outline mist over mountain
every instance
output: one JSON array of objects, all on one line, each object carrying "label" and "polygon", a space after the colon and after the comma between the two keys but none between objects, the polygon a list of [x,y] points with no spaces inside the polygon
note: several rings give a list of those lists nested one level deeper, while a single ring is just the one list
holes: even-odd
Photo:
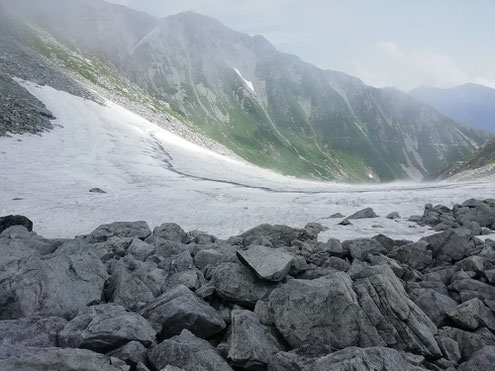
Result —
[{"label": "mist over mountain", "polygon": [[430,105],[440,112],[447,116],[472,127],[495,133],[495,89],[481,85],[472,83],[468,83],[460,86],[448,89],[421,87],[413,90],[409,94],[420,101]]},{"label": "mist over mountain", "polygon": [[[97,0],[47,1],[20,0],[7,5],[16,15],[14,23],[22,30],[22,22],[36,32],[34,25],[46,31],[67,48],[84,56],[95,56],[105,63],[114,66],[121,74],[158,99],[167,103],[173,112],[200,132],[223,144],[252,163],[290,175],[346,181],[378,179],[383,181],[406,178],[420,179],[469,154],[486,139],[487,135],[459,124],[395,89],[377,89],[367,86],[357,79],[339,72],[322,70],[292,55],[281,53],[261,36],[250,36],[233,31],[214,19],[190,12],[160,19],[116,5]],[[16,35],[22,40],[24,30]]]}]

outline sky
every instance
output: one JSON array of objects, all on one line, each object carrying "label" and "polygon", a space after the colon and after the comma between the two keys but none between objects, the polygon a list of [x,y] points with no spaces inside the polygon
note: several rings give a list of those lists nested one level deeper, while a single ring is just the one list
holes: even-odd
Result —
[{"label": "sky", "polygon": [[468,82],[474,82],[495,88],[495,0],[267,0],[108,0],[159,17],[163,17],[189,10],[213,17],[234,30],[252,35],[261,34],[274,44],[279,50],[296,55],[320,68],[337,70],[359,77],[367,84],[378,87],[391,86],[407,91],[419,86],[452,87]]}]

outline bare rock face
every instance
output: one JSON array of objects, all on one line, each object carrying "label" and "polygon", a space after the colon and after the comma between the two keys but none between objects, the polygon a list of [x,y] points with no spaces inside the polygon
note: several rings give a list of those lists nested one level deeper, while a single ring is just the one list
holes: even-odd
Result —
[{"label": "bare rock face", "polygon": [[377,347],[363,348],[351,347],[328,355],[319,359],[306,370],[311,371],[345,371],[349,370],[356,371],[372,371],[376,370],[387,371],[423,371],[427,370],[411,362],[399,352],[389,348]]},{"label": "bare rock face", "polygon": [[180,335],[175,336],[162,342],[150,351],[149,356],[149,360],[155,369],[160,370],[168,366],[173,366],[181,368],[186,371],[203,370],[232,371],[232,369],[228,364],[212,346],[206,341],[195,336],[187,330],[183,330]]},{"label": "bare rock face", "polygon": [[129,367],[119,360],[85,349],[72,349],[51,348],[47,349],[34,349],[30,352],[26,353],[21,356],[13,357],[0,361],[0,369],[3,371],[32,371],[53,370],[76,371],[92,371],[96,370],[103,371],[128,371]]},{"label": "bare rock face", "polygon": [[410,351],[431,357],[440,357],[441,352],[435,338],[437,327],[419,307],[409,298],[400,281],[393,273],[390,268],[384,266],[384,273],[373,274],[368,277],[357,280],[354,284],[354,288],[359,298],[359,302],[363,310],[374,325],[381,337],[388,346],[401,350]]},{"label": "bare rock face", "polygon": [[495,369],[495,346],[486,346],[474,353],[470,360],[461,364],[458,368],[458,371],[470,371],[491,370]]},{"label": "bare rock face", "polygon": [[100,226],[91,233],[88,237],[92,242],[101,242],[105,241],[111,237],[115,236],[120,237],[134,237],[143,240],[151,235],[151,231],[149,227],[146,222],[142,221],[136,222],[117,222],[110,224]]},{"label": "bare rock face", "polygon": [[264,368],[273,358],[276,353],[285,349],[278,338],[274,330],[262,324],[256,314],[247,310],[233,310],[231,314],[231,333],[229,341],[229,346],[228,359],[239,368],[247,369],[247,370]]},{"label": "bare rock face", "polygon": [[284,285],[274,290],[269,297],[269,305],[274,314],[275,326],[289,344],[294,347],[298,347],[306,343],[319,343],[326,344],[338,349],[356,345],[363,346],[368,346],[376,344],[385,345],[375,328],[361,308],[356,294],[352,288],[352,280],[346,273],[338,272],[331,275],[312,280],[291,280]]},{"label": "bare rock face", "polygon": [[143,317],[136,313],[127,312],[122,306],[115,304],[104,304],[90,307],[80,310],[77,316],[69,322],[59,334],[60,347],[83,348],[101,352],[115,349],[128,342],[133,341],[138,341],[146,346],[150,346],[154,341],[156,333],[152,327]]},{"label": "bare rock face", "polygon": [[292,264],[293,257],[289,254],[277,249],[270,248],[265,246],[252,245],[244,249],[236,251],[238,258],[247,266],[252,269],[259,278],[275,282],[283,280],[289,272]]},{"label": "bare rock face", "polygon": [[56,347],[58,343],[58,334],[63,329],[67,322],[65,319],[58,317],[45,317],[35,316],[12,320],[6,320],[0,321],[0,359],[4,359],[24,353],[30,348],[43,348]]},{"label": "bare rock face", "polygon": [[94,255],[90,253],[80,253],[71,255],[59,254],[53,254],[42,259],[35,256],[18,260],[6,265],[0,273],[0,319],[6,319],[19,318],[35,314],[44,315],[53,315],[67,317],[76,312],[80,308],[100,301],[104,284],[108,276],[102,262]]},{"label": "bare rock face", "polygon": [[140,313],[147,318],[157,331],[160,339],[167,338],[179,334],[183,329],[187,329],[197,336],[204,338],[211,336],[221,331],[225,328],[225,323],[219,313],[212,307],[186,287],[182,285],[179,285],[169,291],[164,293],[142,309]]},{"label": "bare rock face", "polygon": [[225,300],[239,303],[254,306],[257,301],[265,299],[276,286],[276,284],[257,278],[251,269],[237,263],[226,262],[221,264],[215,269],[211,282],[214,287],[217,294]]}]

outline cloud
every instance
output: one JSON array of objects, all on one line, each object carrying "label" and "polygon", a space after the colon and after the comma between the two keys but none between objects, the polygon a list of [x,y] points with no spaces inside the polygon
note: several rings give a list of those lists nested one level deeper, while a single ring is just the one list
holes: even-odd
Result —
[{"label": "cloud", "polygon": [[405,50],[399,47],[395,42],[383,41],[374,45],[369,55],[359,60],[353,61],[350,73],[354,74],[359,77],[367,84],[378,87],[389,86],[394,86],[407,91],[422,85],[441,87],[452,87],[473,80],[470,76],[451,59],[445,55],[425,50]]}]

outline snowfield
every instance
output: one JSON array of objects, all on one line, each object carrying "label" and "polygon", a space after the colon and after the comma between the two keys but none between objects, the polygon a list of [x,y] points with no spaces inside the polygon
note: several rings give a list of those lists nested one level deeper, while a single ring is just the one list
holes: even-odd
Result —
[{"label": "snowfield", "polygon": [[[99,225],[120,220],[145,220],[153,227],[164,222],[176,222],[187,230],[197,229],[225,238],[262,223],[283,224],[302,228],[308,222],[316,221],[330,228],[319,236],[324,240],[331,237],[342,239],[371,236],[382,233],[393,238],[417,239],[433,231],[407,221],[408,216],[422,214],[424,203],[452,205],[472,197],[495,198],[494,180],[458,183],[429,183],[373,185],[347,185],[301,180],[288,177],[225,157],[190,143],[119,106],[108,101],[103,106],[46,86],[41,87],[29,82],[19,82],[47,106],[57,118],[54,122],[56,129],[41,135],[20,135],[0,138],[0,215],[21,214],[33,220],[37,232],[46,237],[69,237],[90,232]],[[352,226],[337,226],[341,219],[329,219],[330,215],[338,212],[348,215],[365,207],[372,207],[381,218],[352,221]],[[392,211],[398,211],[402,218],[395,222],[384,217]],[[87,192],[97,186],[108,193],[102,194]]]}]

